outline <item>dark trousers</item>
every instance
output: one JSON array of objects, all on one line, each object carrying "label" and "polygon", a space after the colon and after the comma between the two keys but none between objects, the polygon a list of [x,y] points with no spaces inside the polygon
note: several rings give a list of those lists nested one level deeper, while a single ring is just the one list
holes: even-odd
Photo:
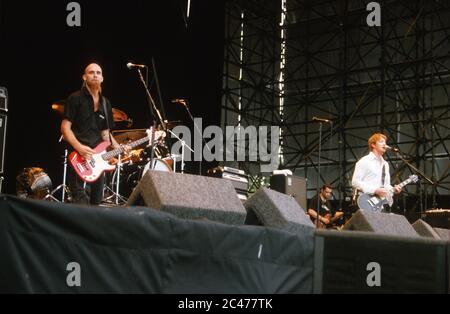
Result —
[{"label": "dark trousers", "polygon": [[72,194],[73,202],[79,204],[87,204],[96,205],[100,204],[103,199],[104,179],[104,174],[101,175],[98,180],[92,183],[87,183],[85,188],[85,183],[83,180],[82,181],[70,165],[68,168],[68,175],[67,179],[69,188]]}]

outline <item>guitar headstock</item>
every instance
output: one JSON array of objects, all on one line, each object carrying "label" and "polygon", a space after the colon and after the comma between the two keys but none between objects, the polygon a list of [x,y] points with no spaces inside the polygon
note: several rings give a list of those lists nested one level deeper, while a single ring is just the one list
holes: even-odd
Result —
[{"label": "guitar headstock", "polygon": [[419,177],[418,176],[414,174],[414,175],[409,176],[409,179],[408,180],[413,183],[415,183],[419,181]]}]

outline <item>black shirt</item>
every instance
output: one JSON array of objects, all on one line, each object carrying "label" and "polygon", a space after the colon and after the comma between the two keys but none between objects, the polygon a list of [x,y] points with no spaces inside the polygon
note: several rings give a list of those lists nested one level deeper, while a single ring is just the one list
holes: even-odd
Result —
[{"label": "black shirt", "polygon": [[72,123],[72,131],[79,142],[92,148],[98,145],[102,140],[101,131],[108,129],[103,106],[103,98],[105,102],[110,129],[114,127],[114,124],[111,105],[108,99],[100,95],[100,99],[98,111],[94,113],[94,102],[92,97],[86,88],[82,88],[82,90],[75,92],[68,97],[65,107],[64,118],[68,120]]},{"label": "black shirt", "polygon": [[[335,212],[332,208],[331,203],[328,199],[324,202],[323,203],[322,198],[320,198],[320,202],[319,215],[324,216],[327,214],[331,214],[332,216],[336,213]],[[310,202],[309,207],[307,208],[314,209],[316,212],[317,210],[317,201],[318,195],[317,195],[311,199]]]}]

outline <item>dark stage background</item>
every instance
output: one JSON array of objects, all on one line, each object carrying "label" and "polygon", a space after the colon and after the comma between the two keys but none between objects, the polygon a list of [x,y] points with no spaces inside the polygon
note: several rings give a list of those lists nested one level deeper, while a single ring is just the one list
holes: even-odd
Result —
[{"label": "dark stage background", "polygon": [[[197,0],[191,1],[191,14],[187,27],[184,18],[187,2],[183,0],[147,1],[132,0],[124,1],[77,1],[81,6],[82,27],[68,27],[66,23],[68,1],[45,1],[24,2],[9,0],[0,0],[0,86],[6,86],[9,94],[9,105],[5,169],[3,192],[15,194],[15,175],[25,167],[42,167],[49,175],[55,186],[61,183],[63,146],[58,143],[60,118],[51,108],[52,103],[65,98],[81,86],[81,77],[84,67],[91,62],[99,62],[103,68],[105,80],[103,85],[104,93],[111,101],[114,107],[126,112],[134,122],[132,128],[145,128],[152,124],[152,117],[148,106],[144,89],[138,79],[137,73],[126,68],[127,62],[144,63],[150,65],[154,58],[167,120],[180,120],[187,125],[192,125],[184,108],[169,101],[174,98],[188,98],[194,116],[204,118],[204,125],[220,124],[220,97],[223,55],[223,0],[217,1]],[[159,99],[154,82],[151,89],[154,99]],[[195,171],[197,165],[191,165],[191,172]]]}]

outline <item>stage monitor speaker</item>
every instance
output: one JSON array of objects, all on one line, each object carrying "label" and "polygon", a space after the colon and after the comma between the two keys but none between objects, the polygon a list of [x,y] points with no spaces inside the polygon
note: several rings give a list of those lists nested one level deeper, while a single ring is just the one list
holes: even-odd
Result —
[{"label": "stage monitor speaker", "polygon": [[235,225],[244,224],[246,212],[231,182],[230,181],[216,178],[169,172],[149,170],[143,177],[134,190],[127,202],[127,206],[140,205],[170,213],[181,218],[192,219],[205,219]]},{"label": "stage monitor speaker", "polygon": [[[434,230],[439,236],[442,240],[446,241],[450,241],[450,231],[449,229],[437,228],[433,228]],[[449,254],[450,252],[450,247],[449,249]],[[449,261],[450,263],[450,260]]]},{"label": "stage monitor speaker", "polygon": [[433,227],[436,228],[450,229],[450,210],[448,209],[441,209],[439,210],[429,210],[425,212],[425,213],[421,215],[421,219]]},{"label": "stage monitor speaker", "polygon": [[279,192],[265,188],[261,188],[246,201],[244,205],[247,211],[247,215],[246,224],[255,225],[260,225],[282,229],[293,232],[297,232],[305,229],[306,228],[314,228],[313,224],[303,208],[301,208],[294,198]]},{"label": "stage monitor speaker", "polygon": [[367,210],[359,209],[344,226],[343,230],[366,231],[389,235],[395,235],[409,237],[419,237],[419,236],[412,226],[404,216],[390,213],[383,213]]},{"label": "stage monitor speaker", "polygon": [[5,153],[6,140],[7,122],[7,115],[3,113],[0,113],[0,173],[1,175],[4,171]]},{"label": "stage monitor speaker", "polygon": [[412,225],[414,229],[420,236],[425,237],[437,239],[441,239],[440,235],[428,224],[422,220],[420,219],[417,220],[417,221],[412,224]]},{"label": "stage monitor speaker", "polygon": [[272,175],[270,178],[270,188],[276,191],[292,196],[303,209],[307,209],[307,203],[306,188],[307,180],[301,177],[290,175],[285,175],[279,174],[281,175]]}]

